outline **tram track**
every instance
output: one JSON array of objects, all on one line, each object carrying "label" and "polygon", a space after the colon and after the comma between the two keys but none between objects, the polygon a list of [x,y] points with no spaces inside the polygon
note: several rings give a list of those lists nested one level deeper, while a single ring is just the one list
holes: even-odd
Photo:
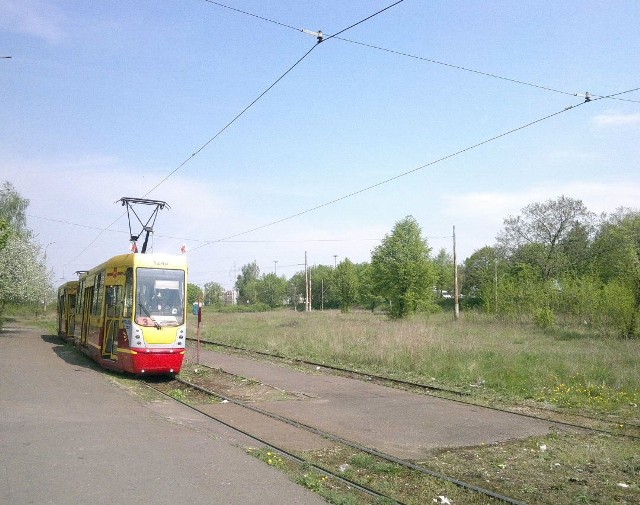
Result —
[{"label": "tram track", "polygon": [[[369,382],[374,382],[384,385],[421,392],[427,395],[446,399],[461,404],[486,408],[494,411],[516,415],[526,418],[550,422],[570,428],[586,430],[591,432],[640,440],[640,428],[639,424],[593,417],[578,413],[572,413],[536,406],[527,406],[526,409],[533,412],[544,412],[546,416],[471,401],[466,399],[472,395],[468,392],[458,389],[447,388],[374,374],[309,360],[288,357],[283,355],[250,349],[220,342],[201,340],[202,344],[228,349],[250,355],[260,356],[274,360],[314,367],[318,370],[324,369]],[[566,419],[580,419],[586,421],[581,423],[572,421]],[[195,338],[186,339],[195,342]]]},{"label": "tram track", "polygon": [[[305,466],[312,469],[325,476],[332,478],[365,494],[376,499],[384,499],[389,500],[399,505],[405,504],[367,486],[365,486],[305,459],[284,448],[262,438],[209,413],[186,401],[176,398],[157,386],[147,381],[141,381],[145,386],[159,393],[164,397],[181,404],[216,422],[221,424],[267,447],[300,466]],[[242,402],[229,398],[222,394],[207,390],[192,383],[175,378],[172,381],[200,391],[204,393],[238,405],[243,406]]]},{"label": "tram track", "polygon": [[[239,407],[321,437],[334,443],[367,454],[385,462],[391,463],[433,479],[452,484],[463,489],[494,500],[498,502],[516,505],[527,505],[525,502],[430,469],[422,465],[410,462],[378,450],[349,440],[329,432],[284,416],[267,411],[243,401],[238,400],[222,393],[176,377],[170,381],[186,388],[191,388],[201,393],[218,399],[226,403],[231,403]],[[368,486],[364,485],[297,455],[282,447],[236,426],[190,403],[174,397],[167,392],[148,381],[142,381],[146,386],[160,393],[164,396],[182,404],[217,422],[250,438],[278,453],[297,464],[312,468],[321,474],[333,479],[379,500],[387,500],[401,505],[403,502]],[[208,365],[199,364],[198,367],[212,369]]]}]

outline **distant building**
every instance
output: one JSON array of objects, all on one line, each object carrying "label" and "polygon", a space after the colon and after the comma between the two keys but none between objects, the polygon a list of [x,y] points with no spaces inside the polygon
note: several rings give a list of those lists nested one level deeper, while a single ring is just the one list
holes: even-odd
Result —
[{"label": "distant building", "polygon": [[224,304],[227,305],[233,305],[237,304],[237,291],[235,290],[226,290],[224,294]]}]

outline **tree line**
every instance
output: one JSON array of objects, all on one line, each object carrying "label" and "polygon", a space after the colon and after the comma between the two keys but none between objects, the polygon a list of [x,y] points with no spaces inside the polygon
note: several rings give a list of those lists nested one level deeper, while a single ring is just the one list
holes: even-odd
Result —
[{"label": "tree line", "polygon": [[[506,217],[494,245],[478,249],[458,267],[462,310],[479,310],[510,321],[530,321],[544,328],[555,326],[590,329],[602,335],[630,338],[640,336],[640,211],[622,208],[611,214],[595,215],[579,200],[561,196],[525,206],[519,215]],[[339,309],[346,312],[355,308],[385,311],[392,319],[403,319],[413,314],[439,311],[451,304],[450,294],[455,292],[453,259],[443,248],[434,255],[415,218],[408,216],[397,223],[372,252],[370,261],[356,264],[346,258],[334,267],[316,265],[287,279],[274,273],[262,274],[255,261],[243,266],[236,280],[237,307],[272,309],[287,305],[304,309],[309,286],[309,302],[312,309]],[[42,248],[27,226],[26,213],[29,201],[21,197],[8,181],[0,187],[0,322],[7,304],[39,306],[54,297],[51,274],[47,268]],[[225,290],[219,283],[209,282],[203,288],[190,284],[188,288],[189,303],[202,299],[207,306],[225,304]]]},{"label": "tree line", "polygon": [[[478,310],[506,320],[520,322],[530,321],[543,328],[558,326],[570,328],[582,327],[606,336],[635,337],[640,336],[640,212],[622,208],[609,215],[595,215],[579,200],[562,196],[543,202],[526,205],[519,215],[506,217],[494,245],[478,249],[458,267],[461,309]],[[416,220],[410,215],[396,224],[372,252],[371,261],[355,264],[347,258],[335,266],[316,265],[287,279],[274,273],[262,274],[255,261],[243,266],[235,284],[239,305],[267,308],[275,308],[287,305],[304,310],[307,278],[310,278],[310,302],[313,309],[337,309],[348,311],[356,307],[384,311],[393,319],[401,319],[415,313],[440,311],[452,305],[451,297],[455,291],[453,258],[443,248],[434,255]],[[223,288],[215,283],[208,283],[209,302],[221,304]]]}]

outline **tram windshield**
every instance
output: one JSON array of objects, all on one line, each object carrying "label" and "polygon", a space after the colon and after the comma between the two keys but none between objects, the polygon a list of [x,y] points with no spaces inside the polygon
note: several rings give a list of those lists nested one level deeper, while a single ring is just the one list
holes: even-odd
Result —
[{"label": "tram windshield", "polygon": [[184,314],[185,276],[184,271],[148,268],[137,268],[136,273],[137,277],[136,302],[136,323],[145,326],[155,326],[159,328],[163,326],[178,326],[184,324]]}]

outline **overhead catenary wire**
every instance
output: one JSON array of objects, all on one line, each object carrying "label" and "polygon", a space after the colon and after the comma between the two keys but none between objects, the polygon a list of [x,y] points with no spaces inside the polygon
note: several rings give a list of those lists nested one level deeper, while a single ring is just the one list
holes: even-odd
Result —
[{"label": "overhead catenary wire", "polygon": [[[252,102],[204,144],[193,153],[143,196],[147,196],[161,185],[183,167],[227,129],[244,114],[302,61],[319,45],[315,44],[293,65]],[[339,35],[385,11],[400,3],[404,0],[400,0],[396,2],[332,35],[325,36],[320,42],[328,40],[332,38],[354,43],[359,43],[339,36]],[[210,3],[222,7],[272,23],[290,29],[298,31],[305,31],[303,30],[281,22],[262,16],[257,15],[216,2],[209,0],[204,0]],[[556,90],[547,87],[503,77],[493,74],[477,71],[474,72],[485,75],[545,89],[573,96],[577,96],[577,94]],[[65,266],[74,261],[79,257],[109,228],[122,218],[123,214],[106,228],[101,230],[94,240],[68,263]],[[336,201],[355,195],[384,183],[390,181],[407,174],[402,174],[395,177],[338,199]],[[470,71],[474,70],[431,60],[425,58],[424,60]],[[614,95],[603,96],[597,95],[591,96],[598,99],[605,98],[612,98]],[[317,209],[313,208],[283,220],[285,220]],[[316,208],[320,208],[335,202],[331,201]],[[255,229],[239,234],[242,235],[256,230]],[[409,173],[425,167],[423,166],[408,172]],[[219,239],[214,242],[228,241],[225,239]],[[207,241],[200,248],[213,242]],[[383,49],[375,46],[370,46],[376,49]],[[268,224],[257,229],[272,225]],[[238,234],[232,236],[233,237],[238,236]],[[361,44],[369,46],[368,44]]]},{"label": "overhead catenary wire", "polygon": [[341,196],[307,209],[285,217],[217,240],[205,243],[197,247],[192,249],[192,252],[203,247],[216,243],[222,242],[276,225],[312,212],[350,198],[401,178],[444,161],[450,159],[487,144],[567,112],[587,103],[592,103],[598,100],[604,99],[640,90],[640,87],[596,98],[573,105],[568,106],[560,110],[484,140],[449,154],[397,175],[347,194]]},{"label": "overhead catenary wire", "polygon": [[[270,91],[295,68],[304,60],[308,57],[318,44],[310,48],[307,52],[292,65],[279,77],[261,93],[248,105],[212,137],[187,158],[171,172],[146,193],[144,196],[147,196],[171,177],[216,139],[241,117]],[[405,0],[397,0],[396,2],[343,29],[335,35],[343,33],[367,21],[404,1]],[[257,16],[254,16],[291,28],[293,27]],[[319,37],[318,42],[332,38],[336,35],[322,39]],[[232,9],[240,12],[247,13],[236,9]]]},{"label": "overhead catenary wire", "polygon": [[[306,59],[317,46],[317,44],[310,48],[307,52],[292,65],[248,105],[212,137],[194,152],[159,182],[143,195],[145,197],[150,194],[182,168],[197,155],[201,152],[241,117],[259,101],[281,81],[296,67],[305,59]],[[116,219],[106,227],[102,229],[94,239],[71,260],[63,266],[67,266],[75,261],[91,247],[105,231],[119,221],[127,213],[123,213]],[[338,32],[343,33],[386,11],[405,0],[399,0],[394,3],[357,22]],[[280,23],[258,16],[253,16],[284,26],[288,26]],[[225,6],[225,7],[246,14],[250,13]],[[210,2],[219,5],[223,5],[215,2]],[[322,41],[319,37],[318,42]]]},{"label": "overhead catenary wire", "polygon": [[[289,73],[307,57],[317,46],[314,45],[300,58],[279,77],[255,99],[213,136],[180,164],[159,182],[143,195],[146,197],[181,169],[198,154],[203,150],[224,132],[272,89]],[[68,262],[64,265],[65,267],[74,262],[88,250],[98,239],[106,231],[118,222],[126,213],[120,215],[112,222],[101,230],[93,240],[75,256]]]},{"label": "overhead catenary wire", "polygon": [[[338,36],[349,29],[366,20],[366,19],[332,35],[324,35],[322,40],[326,40],[334,38],[341,41],[400,56],[447,67],[509,82],[569,96],[584,96],[581,94],[558,89],[540,84],[467,67],[401,51],[375,45]],[[264,21],[299,32],[317,35],[316,33],[253,13],[239,9],[211,0],[204,0],[205,2]],[[604,96],[591,93],[591,96],[597,98],[605,98],[630,102],[635,103],[640,103],[640,101],[609,96]],[[394,4],[382,10],[393,7]]]}]

